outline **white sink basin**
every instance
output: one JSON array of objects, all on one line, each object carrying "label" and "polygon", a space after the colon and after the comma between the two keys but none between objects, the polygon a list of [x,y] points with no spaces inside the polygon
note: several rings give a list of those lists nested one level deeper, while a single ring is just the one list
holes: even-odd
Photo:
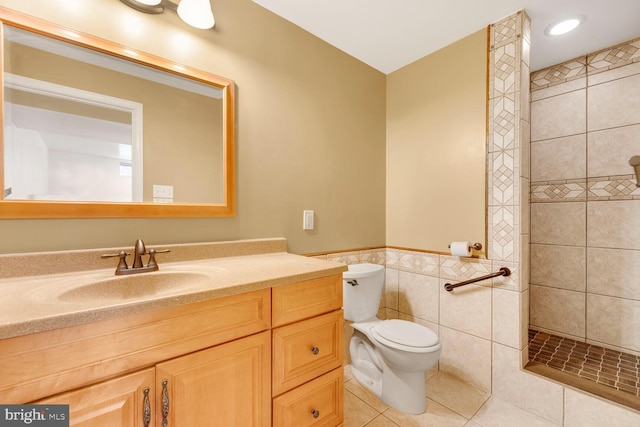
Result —
[{"label": "white sink basin", "polygon": [[211,279],[209,275],[195,272],[161,272],[143,273],[126,276],[120,276],[83,285],[67,290],[58,295],[58,300],[69,302],[102,301],[123,301],[181,293],[192,288],[197,288],[206,285]]}]

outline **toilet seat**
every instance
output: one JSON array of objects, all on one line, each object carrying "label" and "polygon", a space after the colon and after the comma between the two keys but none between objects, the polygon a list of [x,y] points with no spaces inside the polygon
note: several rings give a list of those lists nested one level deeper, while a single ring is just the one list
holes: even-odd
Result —
[{"label": "toilet seat", "polygon": [[428,328],[419,324],[401,320],[394,319],[383,321],[372,327],[370,331],[374,338],[381,343],[389,347],[414,353],[424,353],[434,351],[440,347],[438,336]]}]

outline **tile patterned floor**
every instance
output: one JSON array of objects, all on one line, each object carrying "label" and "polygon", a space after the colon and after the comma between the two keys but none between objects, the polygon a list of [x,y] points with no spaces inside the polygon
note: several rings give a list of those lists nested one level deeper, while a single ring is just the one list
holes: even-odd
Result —
[{"label": "tile patterned floor", "polygon": [[553,368],[618,390],[636,396],[640,397],[640,357],[566,338],[551,335],[547,333],[529,330],[529,356],[531,361],[541,363]]},{"label": "tile patterned floor", "polygon": [[408,415],[390,408],[378,399],[354,379],[351,374],[351,368],[348,364],[345,368],[345,418],[344,427],[514,427],[557,427],[556,425],[507,403],[491,397],[485,393],[448,374],[434,370],[430,371],[427,376],[427,411],[422,415]]}]

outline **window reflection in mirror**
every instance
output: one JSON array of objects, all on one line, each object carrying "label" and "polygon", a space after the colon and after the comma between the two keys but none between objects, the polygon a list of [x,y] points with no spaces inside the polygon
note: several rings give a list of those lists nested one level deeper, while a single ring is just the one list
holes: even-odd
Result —
[{"label": "window reflection in mirror", "polygon": [[[216,87],[5,25],[4,53],[5,89],[4,106],[5,134],[4,155],[4,192],[6,200],[37,200],[188,203],[220,203],[224,200],[223,93]],[[173,197],[154,197],[154,185],[172,187]]]}]

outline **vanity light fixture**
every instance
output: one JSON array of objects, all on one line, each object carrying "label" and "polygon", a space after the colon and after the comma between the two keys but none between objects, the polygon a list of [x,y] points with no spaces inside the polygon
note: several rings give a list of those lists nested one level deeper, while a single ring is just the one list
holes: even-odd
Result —
[{"label": "vanity light fixture", "polygon": [[550,36],[557,36],[565,34],[570,32],[574,30],[583,23],[586,19],[586,15],[577,15],[555,22],[546,27],[545,31],[545,35]]},{"label": "vanity light fixture", "polygon": [[184,22],[193,27],[201,29],[208,29],[213,28],[215,24],[215,20],[211,9],[210,0],[119,0],[123,3],[139,11],[152,14],[159,14],[164,12],[166,8],[176,11],[178,15]]}]

